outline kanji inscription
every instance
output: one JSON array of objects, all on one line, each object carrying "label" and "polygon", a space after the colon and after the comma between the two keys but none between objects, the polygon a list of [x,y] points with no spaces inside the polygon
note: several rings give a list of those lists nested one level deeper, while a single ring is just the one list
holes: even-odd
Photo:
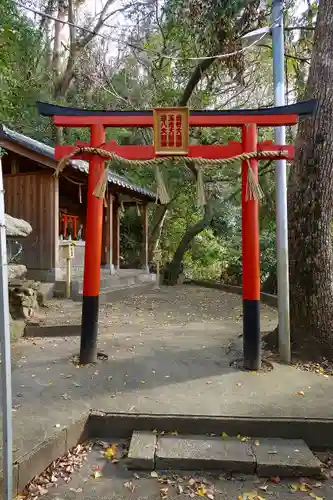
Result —
[{"label": "kanji inscription", "polygon": [[189,146],[189,113],[188,108],[183,107],[179,108],[160,108],[154,109],[154,146],[156,155],[184,155],[188,154]]}]

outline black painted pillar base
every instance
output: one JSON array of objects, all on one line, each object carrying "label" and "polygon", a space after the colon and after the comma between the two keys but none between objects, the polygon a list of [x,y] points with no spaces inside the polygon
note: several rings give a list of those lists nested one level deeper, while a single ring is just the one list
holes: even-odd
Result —
[{"label": "black painted pillar base", "polygon": [[99,301],[99,296],[83,296],[82,311],[81,337],[80,354],[80,364],[85,364],[97,362],[97,347],[98,325]]},{"label": "black painted pillar base", "polygon": [[259,370],[261,367],[261,347],[260,324],[260,300],[247,300],[243,299],[243,351],[244,369],[251,370]]}]

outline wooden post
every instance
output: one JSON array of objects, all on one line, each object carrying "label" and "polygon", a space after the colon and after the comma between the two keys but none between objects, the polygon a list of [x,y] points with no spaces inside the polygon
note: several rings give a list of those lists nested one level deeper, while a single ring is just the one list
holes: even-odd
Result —
[{"label": "wooden post", "polygon": [[[102,239],[103,211],[103,199],[95,196],[93,192],[97,184],[104,172],[104,160],[100,157],[92,154],[89,163],[86,228],[86,236],[83,291],[82,318],[80,356],[80,364],[86,364],[97,361],[97,353],[98,317],[99,307],[100,275],[101,261]],[[105,140],[105,131],[103,125],[91,125],[91,147],[101,147]]]},{"label": "wooden post", "polygon": [[149,229],[148,216],[148,205],[146,202],[142,207],[143,230],[143,236],[142,257],[142,265],[146,272],[149,272],[148,251],[148,233]]},{"label": "wooden post", "polygon": [[114,269],[113,256],[113,219],[114,203],[114,199],[113,194],[109,193],[108,205],[108,209],[109,227],[108,226],[109,234],[109,245],[108,260],[110,272],[111,275],[114,274],[115,268]]},{"label": "wooden post", "polygon": [[68,257],[66,260],[66,298],[70,298],[71,294],[71,258]]},{"label": "wooden post", "polygon": [[102,265],[106,268],[110,270],[110,274],[114,274],[114,267],[112,258],[113,252],[113,236],[112,232],[113,224],[113,195],[110,193],[108,193],[107,201],[107,205],[104,209],[103,239],[102,244]]},{"label": "wooden post", "polygon": [[113,203],[113,215],[112,234],[113,256],[113,263],[115,270],[119,270],[120,264],[120,206],[118,200]]},{"label": "wooden post", "polygon": [[[258,200],[246,200],[246,191],[248,172],[248,162],[243,160],[242,165],[242,271],[243,275],[242,280],[243,308],[243,358],[244,368],[250,370],[258,370],[261,366],[260,312],[260,260],[259,237],[259,204]],[[257,133],[256,124],[243,125],[242,131],[243,151],[248,152],[256,151],[257,145]],[[250,165],[256,178],[258,178],[258,161],[254,159],[250,161]]]}]

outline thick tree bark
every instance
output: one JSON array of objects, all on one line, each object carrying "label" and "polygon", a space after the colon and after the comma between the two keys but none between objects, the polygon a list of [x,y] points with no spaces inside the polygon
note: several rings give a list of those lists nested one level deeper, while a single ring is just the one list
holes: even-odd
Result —
[{"label": "thick tree bark", "polygon": [[333,50],[333,31],[332,0],[320,0],[312,59],[307,88],[307,97],[315,97],[318,101],[318,107],[314,117],[300,122],[296,142],[296,156],[291,175],[288,199],[289,221],[290,276],[291,311],[291,328],[292,340],[297,350],[305,349],[313,355],[324,355],[333,358],[333,261],[332,238],[333,200],[333,66],[332,58]]}]

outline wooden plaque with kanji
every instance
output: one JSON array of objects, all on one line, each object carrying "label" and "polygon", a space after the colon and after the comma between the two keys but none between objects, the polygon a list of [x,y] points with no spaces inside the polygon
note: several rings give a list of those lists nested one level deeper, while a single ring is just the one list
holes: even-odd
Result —
[{"label": "wooden plaque with kanji", "polygon": [[176,108],[156,108],[153,110],[154,122],[154,147],[156,155],[187,155],[189,148],[189,110],[185,107],[180,107]]}]

